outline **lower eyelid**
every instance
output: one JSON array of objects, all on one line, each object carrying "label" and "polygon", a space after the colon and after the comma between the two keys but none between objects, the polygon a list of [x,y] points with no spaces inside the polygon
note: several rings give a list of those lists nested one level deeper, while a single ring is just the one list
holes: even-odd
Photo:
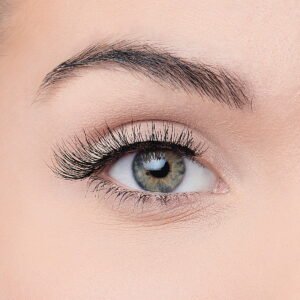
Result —
[{"label": "lower eyelid", "polygon": [[184,222],[192,222],[203,223],[212,225],[217,223],[230,206],[226,200],[222,200],[210,194],[200,193],[177,194],[169,195],[169,199],[166,203],[162,198],[159,201],[157,197],[162,197],[167,195],[156,195],[127,190],[109,181],[99,179],[89,183],[91,195],[93,196],[96,190],[97,198],[101,199],[100,204],[103,209],[108,209],[110,216],[113,212],[112,221],[117,224],[122,223],[122,226],[160,227],[165,225],[169,226]]},{"label": "lower eyelid", "polygon": [[229,206],[228,202],[224,199],[210,193],[179,193],[171,194],[145,193],[141,191],[127,189],[116,184],[104,177],[95,176],[89,180],[89,191],[94,199],[95,192],[100,202],[100,206],[112,213],[114,222],[123,222],[124,224],[137,226],[150,227],[175,224],[188,221],[213,224],[223,215]]}]

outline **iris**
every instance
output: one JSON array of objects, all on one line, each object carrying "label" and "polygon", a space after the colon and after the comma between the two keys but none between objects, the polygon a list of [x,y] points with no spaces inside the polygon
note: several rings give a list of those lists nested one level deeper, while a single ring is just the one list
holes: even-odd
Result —
[{"label": "iris", "polygon": [[167,150],[161,150],[157,151],[145,151],[137,153],[133,159],[132,168],[134,179],[143,190],[151,192],[169,193],[175,191],[182,181],[184,177],[186,169],[184,158],[182,155],[178,154],[173,151]]}]

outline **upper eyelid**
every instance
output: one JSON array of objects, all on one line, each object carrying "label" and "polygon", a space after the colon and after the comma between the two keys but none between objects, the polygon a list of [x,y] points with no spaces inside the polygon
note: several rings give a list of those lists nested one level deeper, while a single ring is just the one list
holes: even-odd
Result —
[{"label": "upper eyelid", "polygon": [[[137,142],[157,142],[173,144],[186,149],[185,152],[191,157],[201,154],[207,150],[207,145],[203,142],[196,144],[194,140],[191,130],[184,126],[178,128],[179,124],[175,124],[168,122],[143,122],[144,128],[149,129],[143,133],[144,135],[139,136],[139,132],[143,123],[133,123],[114,129],[107,128],[106,133],[102,133],[97,130],[92,134],[84,131],[84,139],[75,136],[71,142],[67,141],[60,145],[57,145],[54,151],[54,166],[52,169],[56,174],[65,179],[80,179],[84,178],[95,171],[95,167],[99,169],[108,160],[117,155],[117,152],[121,147],[131,145]],[[155,126],[161,126],[160,129]]]}]

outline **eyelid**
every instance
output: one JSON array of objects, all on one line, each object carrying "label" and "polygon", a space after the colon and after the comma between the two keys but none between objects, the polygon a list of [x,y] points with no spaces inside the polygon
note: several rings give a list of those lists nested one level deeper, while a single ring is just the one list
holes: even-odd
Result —
[{"label": "eyelid", "polygon": [[[101,207],[110,212],[114,212],[114,221],[118,223],[121,222],[123,228],[126,226],[154,227],[158,227],[190,221],[213,224],[220,218],[220,215],[225,213],[230,206],[228,201],[220,201],[217,195],[214,196],[209,193],[189,193],[173,194],[168,202],[164,201],[162,198],[158,201],[157,197],[167,196],[159,193],[151,194],[133,190],[128,190],[115,184],[110,181],[100,181],[91,179],[89,182],[89,189],[94,196],[95,191],[97,196],[105,200],[101,203]],[[120,197],[114,198],[116,192]]]},{"label": "eyelid", "polygon": [[[202,206],[206,203],[209,207],[214,202],[215,197],[208,193],[181,193],[172,196],[172,203],[167,205],[166,195],[156,194],[142,193],[138,191],[131,191],[112,182],[103,177],[99,180],[101,172],[115,159],[117,154],[120,154],[120,149],[131,150],[136,150],[136,145],[143,145],[155,142],[162,143],[169,143],[169,147],[173,143],[182,147],[182,149],[190,149],[190,157],[210,167],[211,165],[202,158],[209,149],[208,144],[200,135],[198,137],[192,130],[181,124],[159,121],[147,121],[143,122],[134,122],[115,129],[108,128],[102,132],[95,130],[88,133],[85,130],[82,137],[76,136],[70,140],[64,142],[55,150],[54,155],[55,166],[51,169],[63,179],[72,180],[80,180],[88,178],[88,191],[96,193],[97,197],[106,200],[112,200],[109,205],[115,206],[119,205],[119,214],[135,220],[150,219],[150,215],[158,220],[154,222],[161,223],[165,219],[183,220],[197,214],[201,209],[208,210]],[[221,177],[217,171],[216,173],[221,183],[222,181]],[[224,193],[229,192],[225,188]],[[140,207],[141,203],[145,205]]]}]

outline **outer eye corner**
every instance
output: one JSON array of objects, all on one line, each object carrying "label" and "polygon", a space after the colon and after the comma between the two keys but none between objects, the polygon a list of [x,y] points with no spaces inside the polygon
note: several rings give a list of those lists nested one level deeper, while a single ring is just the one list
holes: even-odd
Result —
[{"label": "outer eye corner", "polygon": [[214,189],[214,193],[217,194],[226,194],[230,192],[230,188],[228,184],[221,178],[219,177],[216,185]]}]

